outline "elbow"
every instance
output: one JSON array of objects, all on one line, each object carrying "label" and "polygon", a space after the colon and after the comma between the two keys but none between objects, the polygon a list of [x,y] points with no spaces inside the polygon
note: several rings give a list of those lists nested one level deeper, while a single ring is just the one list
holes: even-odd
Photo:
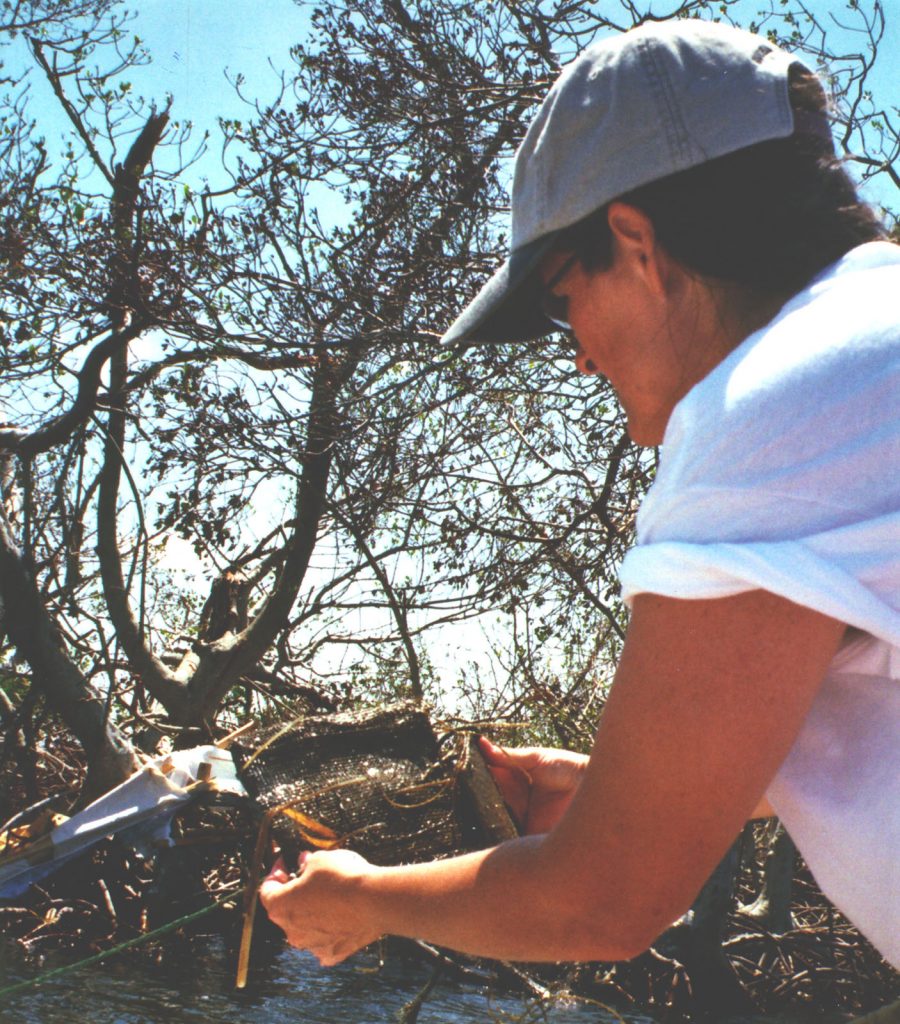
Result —
[{"label": "elbow", "polygon": [[618,955],[610,959],[618,960],[631,960],[648,951],[664,928],[636,927],[633,922],[629,927],[623,928],[618,936]]},{"label": "elbow", "polygon": [[620,879],[617,886],[610,877],[593,878],[587,885],[569,887],[559,886],[549,891],[554,893],[561,934],[566,935],[574,948],[567,958],[580,960],[627,961],[645,953],[665,930],[681,917],[691,904],[691,897],[659,887],[627,884],[627,880]]},{"label": "elbow", "polygon": [[625,961],[633,959],[647,951],[666,925],[659,927],[655,915],[648,915],[645,910],[637,910],[614,912],[588,903],[562,916],[560,934],[565,937],[566,954],[561,958],[576,961]]},{"label": "elbow", "polygon": [[625,929],[616,936],[616,940],[608,955],[603,958],[612,961],[630,961],[647,952],[656,938],[658,933],[635,932],[631,929]]},{"label": "elbow", "polygon": [[662,932],[681,916],[690,905],[693,895],[686,886],[671,884],[673,879],[645,873],[601,871],[595,863],[586,869],[583,861],[572,870],[571,860],[559,857],[543,875],[544,885],[542,893],[546,920],[556,920],[559,946],[568,949],[558,959],[618,961],[630,960],[646,952]]}]

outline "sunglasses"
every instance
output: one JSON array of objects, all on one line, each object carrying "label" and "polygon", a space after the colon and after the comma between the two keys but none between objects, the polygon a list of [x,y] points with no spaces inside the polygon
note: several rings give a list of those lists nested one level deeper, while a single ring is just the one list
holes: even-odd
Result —
[{"label": "sunglasses", "polygon": [[544,316],[562,331],[572,333],[572,328],[568,318],[568,297],[564,295],[556,295],[553,290],[563,279],[579,258],[578,254],[571,254],[543,286],[540,301],[540,309]]}]

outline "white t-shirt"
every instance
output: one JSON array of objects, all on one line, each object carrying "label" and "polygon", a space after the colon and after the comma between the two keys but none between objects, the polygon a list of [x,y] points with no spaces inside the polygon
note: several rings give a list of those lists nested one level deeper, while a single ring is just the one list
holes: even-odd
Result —
[{"label": "white t-shirt", "polygon": [[638,514],[636,546],[626,555],[619,573],[626,601],[645,591],[683,599],[707,599],[761,588],[824,613],[861,630],[840,649],[798,738],[767,793],[771,804],[787,827],[822,888],[894,966],[900,967],[900,456],[900,247],[876,241],[853,250],[787,303],[771,324],[747,338],[675,407],[665,435],[660,470]]}]

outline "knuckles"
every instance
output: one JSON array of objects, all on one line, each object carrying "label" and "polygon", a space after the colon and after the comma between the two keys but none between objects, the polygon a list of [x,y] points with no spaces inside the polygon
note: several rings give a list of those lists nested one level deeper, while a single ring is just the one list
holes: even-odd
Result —
[{"label": "knuckles", "polygon": [[331,851],[324,856],[318,853],[309,854],[303,861],[300,877],[283,880],[274,872],[261,882],[258,892],[260,903],[274,924],[283,930],[287,941],[291,946],[311,952],[323,967],[336,965],[376,938],[350,914],[338,923],[335,917],[334,899],[342,894],[342,910],[346,913],[349,893],[343,888],[370,866],[364,859],[348,851]]}]

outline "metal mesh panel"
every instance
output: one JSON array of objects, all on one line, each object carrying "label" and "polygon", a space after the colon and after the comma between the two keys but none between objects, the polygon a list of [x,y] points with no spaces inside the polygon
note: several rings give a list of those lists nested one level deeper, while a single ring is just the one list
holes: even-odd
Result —
[{"label": "metal mesh panel", "polygon": [[273,834],[288,859],[300,850],[320,848],[333,841],[312,826],[321,825],[336,836],[341,847],[355,850],[374,863],[385,865],[428,860],[487,845],[465,785],[461,785],[456,746],[444,757],[428,717],[416,705],[403,704],[376,711],[307,718],[267,741],[258,737],[234,750],[240,777],[250,793],[266,810],[289,805],[302,814],[297,821],[283,814],[273,821]]}]

